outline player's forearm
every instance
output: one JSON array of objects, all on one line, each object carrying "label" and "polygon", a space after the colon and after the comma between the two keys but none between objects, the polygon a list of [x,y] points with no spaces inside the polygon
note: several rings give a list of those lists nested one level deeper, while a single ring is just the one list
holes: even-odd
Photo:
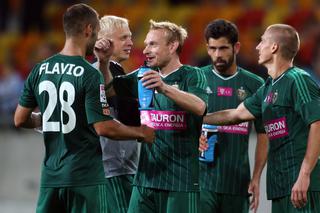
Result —
[{"label": "player's forearm", "polygon": [[213,113],[209,113],[205,116],[204,117],[203,123],[214,125],[225,125],[238,124],[242,122],[247,121],[254,120],[255,118],[246,108],[242,102],[236,109],[230,109],[219,111]]},{"label": "player's forearm", "polygon": [[253,174],[252,179],[255,179],[260,180],[260,179],[262,172],[267,160],[268,150],[268,139],[266,135],[267,134],[257,134],[257,143],[255,153],[255,160]]},{"label": "player's forearm", "polygon": [[206,107],[206,103],[201,99],[195,95],[182,91],[174,87],[169,85],[165,85],[165,87],[162,92],[165,95],[172,100],[179,106],[185,110],[190,112],[199,116],[201,116],[205,113]]},{"label": "player's forearm", "polygon": [[308,139],[307,148],[304,159],[301,166],[300,171],[300,175],[310,175],[315,166],[319,159],[320,151],[320,121],[316,121],[310,125],[310,127]]},{"label": "player's forearm", "polygon": [[101,61],[99,59],[98,64],[98,68],[102,73],[104,77],[105,83],[105,84],[109,84],[111,82],[113,78],[109,68],[109,59]]},{"label": "player's forearm", "polygon": [[14,116],[14,122],[16,127],[21,128],[19,127],[26,128],[36,128],[41,127],[42,122],[42,118],[40,113],[33,113],[31,108],[21,107],[23,106],[18,105]]},{"label": "player's forearm", "polygon": [[234,116],[236,112],[236,109],[227,109],[229,110],[224,110],[215,112],[213,113],[208,113],[205,117],[204,115],[203,123],[214,125],[227,125],[236,124],[241,122],[242,121],[235,116]]},{"label": "player's forearm", "polygon": [[99,122],[94,124],[94,127],[98,135],[110,138],[110,139],[119,140],[123,140],[136,139],[141,140],[143,139],[143,135],[139,128],[140,127],[130,127],[125,125],[121,123],[116,120],[108,120],[110,121]]}]

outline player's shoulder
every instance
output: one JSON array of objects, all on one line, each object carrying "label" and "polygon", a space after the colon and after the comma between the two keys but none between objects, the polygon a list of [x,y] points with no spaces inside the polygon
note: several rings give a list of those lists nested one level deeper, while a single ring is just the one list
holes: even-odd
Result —
[{"label": "player's shoulder", "polygon": [[202,71],[199,67],[188,65],[182,65],[184,66],[180,67],[179,72],[178,72],[181,77],[184,78],[195,78],[201,80],[203,80],[205,77],[204,73]]},{"label": "player's shoulder", "polygon": [[184,64],[179,70],[181,70],[187,72],[200,71],[200,69],[199,68],[195,66],[189,65]]},{"label": "player's shoulder", "polygon": [[253,82],[254,82],[262,84],[264,83],[264,79],[256,74],[253,73],[248,70],[245,69],[241,67],[238,67],[239,73],[242,77],[247,79],[248,81]]},{"label": "player's shoulder", "polygon": [[310,74],[306,71],[298,67],[292,67],[287,71],[287,75],[289,78],[296,79],[298,77],[305,77],[309,78],[309,77],[311,78]]},{"label": "player's shoulder", "polygon": [[294,67],[296,66],[292,67],[286,72],[285,77],[287,84],[299,85],[312,84],[316,86],[317,84],[308,72],[298,67]]},{"label": "player's shoulder", "polygon": [[211,64],[210,65],[206,65],[206,66],[199,67],[200,70],[204,72],[211,72],[213,68]]}]

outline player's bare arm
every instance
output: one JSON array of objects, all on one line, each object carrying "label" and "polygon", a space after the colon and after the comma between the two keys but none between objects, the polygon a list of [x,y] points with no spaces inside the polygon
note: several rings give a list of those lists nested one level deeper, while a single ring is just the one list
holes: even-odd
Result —
[{"label": "player's bare arm", "polygon": [[268,150],[268,143],[269,143],[267,135],[263,133],[259,133],[261,134],[257,134],[257,143],[255,151],[255,160],[253,173],[251,181],[248,188],[248,192],[253,195],[252,196],[250,204],[250,209],[255,213],[256,213],[259,205],[260,187],[260,180],[262,172],[267,160]]},{"label": "player's bare arm", "polygon": [[153,143],[155,136],[154,130],[144,125],[138,126],[140,127],[135,127],[127,126],[114,119],[113,120],[98,122],[94,124],[94,127],[98,135],[110,138],[111,139],[117,140],[138,139],[138,141],[140,141],[148,143]]},{"label": "player's bare arm", "polygon": [[[104,77],[105,84],[107,85],[111,82],[113,78],[111,73],[109,69],[109,64],[110,58],[112,55],[114,48],[114,46],[111,39],[100,38],[95,44],[94,53],[97,58],[98,68],[102,73]],[[106,95],[109,97],[115,95],[115,90],[114,92],[113,87],[109,87],[106,91]]]},{"label": "player's bare arm", "polygon": [[236,109],[232,109],[224,110],[212,113],[208,113],[204,118],[203,123],[207,124],[216,125],[225,125],[238,124],[242,122],[247,121],[254,120],[255,118],[247,109],[242,102]]},{"label": "player's bare arm", "polygon": [[307,193],[310,183],[310,177],[311,173],[319,159],[320,151],[320,121],[316,121],[310,125],[307,148],[302,164],[300,170],[298,178],[292,189],[291,194],[291,201],[293,205],[297,208],[301,208],[304,207],[307,202]]},{"label": "player's bare arm", "polygon": [[42,119],[41,114],[31,112],[34,110],[31,108],[27,108],[20,105],[18,105],[14,116],[14,122],[16,127],[32,128],[36,128],[41,127],[42,123]]}]

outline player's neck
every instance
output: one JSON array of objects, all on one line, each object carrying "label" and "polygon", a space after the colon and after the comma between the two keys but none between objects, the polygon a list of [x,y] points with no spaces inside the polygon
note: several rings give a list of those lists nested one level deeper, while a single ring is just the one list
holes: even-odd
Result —
[{"label": "player's neck", "polygon": [[266,66],[268,70],[268,74],[273,78],[271,79],[275,79],[282,75],[285,72],[291,67],[293,66],[293,62],[292,60],[290,61],[279,58],[274,58],[273,62],[267,65]]},{"label": "player's neck", "polygon": [[178,57],[176,60],[172,60],[165,66],[160,69],[161,74],[165,76],[166,76],[180,68],[182,65]]},{"label": "player's neck", "polygon": [[63,48],[60,53],[63,55],[72,56],[80,56],[85,57],[86,51],[86,47],[83,46],[81,41],[76,40],[71,38],[67,39]]}]

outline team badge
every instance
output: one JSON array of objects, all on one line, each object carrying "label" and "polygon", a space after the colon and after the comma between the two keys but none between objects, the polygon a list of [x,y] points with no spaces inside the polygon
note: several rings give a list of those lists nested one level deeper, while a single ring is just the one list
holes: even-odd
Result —
[{"label": "team badge", "polygon": [[272,100],[273,105],[276,101],[278,96],[278,92],[277,89],[273,95]]},{"label": "team badge", "polygon": [[240,101],[243,101],[247,96],[247,94],[243,87],[241,86],[237,91],[237,95]]},{"label": "team badge", "polygon": [[178,89],[179,89],[179,86],[177,82],[175,82],[172,86]]}]

